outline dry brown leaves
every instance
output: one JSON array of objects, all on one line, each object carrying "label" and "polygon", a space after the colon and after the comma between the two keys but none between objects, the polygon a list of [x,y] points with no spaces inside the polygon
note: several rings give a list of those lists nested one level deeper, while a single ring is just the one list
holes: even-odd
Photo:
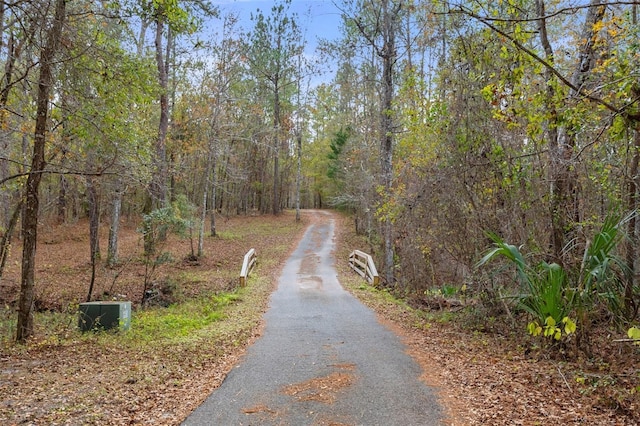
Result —
[{"label": "dry brown leaves", "polygon": [[[395,305],[376,302],[373,306],[383,322],[404,338],[409,352],[423,367],[425,381],[438,389],[441,402],[447,411],[449,425],[640,425],[638,364],[640,355],[635,347],[603,345],[601,353],[611,352],[596,363],[552,361],[536,355],[526,356],[523,350],[496,335],[480,334],[476,336],[458,330],[451,324],[432,323],[427,327],[408,310]],[[151,353],[143,351],[138,353],[101,347],[88,340],[62,345],[52,339],[36,338],[29,347],[0,351],[0,424],[177,425],[218,386],[241,355],[246,344],[261,332],[257,326],[235,343],[227,342],[215,348],[195,348],[182,352],[170,347]],[[38,298],[41,308],[64,308],[70,299],[82,300],[88,282],[89,270],[85,223],[43,230],[44,243],[38,250]],[[184,290],[187,296],[211,289],[228,287],[231,276],[224,272],[233,269],[251,245],[264,254],[274,241],[264,237],[249,243],[232,238],[207,241],[207,258],[196,264],[180,261],[180,256],[188,252],[188,241],[173,241],[177,261],[162,268],[161,274],[181,273],[201,279],[189,281]],[[129,294],[134,301],[140,296],[142,271],[135,258],[142,246],[132,224],[125,228],[121,241],[124,259],[131,259],[131,264],[119,272],[101,268],[96,294],[113,289],[114,293]],[[296,398],[321,399],[328,402],[355,379],[347,366],[335,366],[338,370],[329,376],[289,386],[282,391]],[[0,299],[10,306],[16,299],[19,267],[15,246],[9,270],[0,284]],[[345,220],[338,220],[336,259],[346,258],[351,249]],[[246,221],[291,220],[291,215],[277,218],[235,218],[219,224],[219,229],[232,231],[235,226],[249,226]],[[247,411],[270,416],[277,416],[269,407],[256,405]],[[285,255],[266,272],[276,278]],[[339,261],[341,277],[353,273]],[[331,419],[323,419],[318,425],[342,425]],[[292,250],[300,232],[290,235]],[[243,316],[242,304],[233,315]]]},{"label": "dry brown leaves", "polygon": [[[442,404],[448,415],[447,424],[454,426],[479,425],[640,425],[640,350],[630,345],[617,345],[605,336],[600,344],[600,357],[598,362],[587,363],[580,360],[559,362],[549,359],[542,353],[527,354],[517,343],[496,335],[460,331],[453,323],[428,322],[416,316],[410,309],[374,300],[358,289],[359,283],[348,287],[379,314],[380,321],[404,338],[408,353],[423,367],[423,381],[437,389]],[[344,258],[356,247],[347,247],[349,240],[357,245],[357,240],[343,223],[337,256]],[[342,282],[353,281],[351,271],[343,264],[339,271]]]},{"label": "dry brown leaves", "polygon": [[[7,346],[0,349],[0,425],[20,424],[43,425],[57,424],[90,425],[177,425],[222,383],[226,374],[237,362],[247,344],[259,335],[260,328],[257,322],[242,335],[231,336],[211,346],[198,345],[194,347],[154,346],[153,351],[142,346],[134,350],[101,345],[98,339],[43,335],[40,326],[35,338],[26,346]],[[294,223],[292,214],[278,216],[234,218],[220,221],[218,227],[224,237],[206,240],[206,257],[197,262],[182,261],[189,252],[189,242],[172,238],[166,249],[171,250],[174,261],[161,266],[156,279],[161,280],[170,275],[180,281],[184,297],[228,288],[236,283],[244,253],[253,246],[261,255],[270,257],[260,263],[260,275],[271,276],[274,283],[287,252],[275,254],[269,249],[285,240],[293,249],[304,228],[291,226],[289,234],[272,237],[265,233],[258,238],[236,238],[240,228]],[[41,230],[42,242],[38,250],[37,295],[39,309],[64,308],[84,298],[89,278],[88,239],[77,236],[86,234],[85,223]],[[116,271],[101,267],[95,293],[99,295],[106,291],[129,296],[134,302],[141,299],[143,268],[139,261],[142,244],[133,226],[125,226],[120,237],[121,258],[126,262]],[[0,298],[4,304],[14,305],[17,294],[19,266],[15,254],[10,261],[10,267],[1,283]],[[241,320],[248,313],[241,303],[229,310],[227,321]],[[265,310],[270,288],[264,288],[257,310]],[[62,324],[61,330],[73,329],[73,324]]]},{"label": "dry brown leaves", "polygon": [[403,328],[398,332],[404,336],[411,355],[420,362],[424,370],[424,380],[439,387],[442,399],[450,410],[452,425],[490,424],[495,425],[532,425],[541,424],[584,425],[633,425],[639,422],[638,412],[625,412],[617,406],[603,406],[598,399],[600,394],[596,389],[588,389],[577,382],[581,366],[575,363],[529,358],[519,351],[493,337],[478,341],[465,334],[448,331],[445,326],[439,325],[424,332]]},{"label": "dry brown leaves", "polygon": [[337,371],[323,377],[314,378],[302,383],[288,385],[283,389],[283,393],[289,396],[294,397],[299,401],[315,401],[330,404],[334,403],[337,395],[339,391],[350,386],[354,380],[353,374]]}]

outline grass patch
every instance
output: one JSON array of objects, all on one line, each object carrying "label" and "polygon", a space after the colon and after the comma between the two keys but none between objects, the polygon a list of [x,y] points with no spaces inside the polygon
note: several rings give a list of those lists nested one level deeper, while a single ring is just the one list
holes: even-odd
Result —
[{"label": "grass patch", "polygon": [[[77,340],[100,341],[104,344],[110,344],[137,347],[141,345],[157,346],[169,343],[174,344],[180,341],[199,340],[203,330],[227,318],[228,307],[242,300],[239,292],[230,292],[189,300],[166,307],[157,307],[133,310],[130,330],[119,332],[109,330],[102,332],[82,333],[77,329],[78,319],[77,310],[73,312],[54,312],[36,313],[35,323],[38,328],[37,337],[28,343],[24,349],[46,345],[62,346],[75,344]],[[5,308],[0,317],[0,331],[2,335],[2,346],[6,349],[15,347],[12,340],[15,327],[15,315],[11,315]]]},{"label": "grass patch", "polygon": [[182,271],[177,274],[175,280],[179,283],[183,284],[194,283],[198,283],[205,282],[209,280],[213,274],[209,271],[202,271],[196,270],[198,271]]},{"label": "grass patch", "polygon": [[3,347],[9,343],[13,337],[16,329],[16,316],[13,310],[12,310],[7,307],[2,307],[4,308],[0,308],[0,342]]},{"label": "grass patch", "polygon": [[200,329],[208,326],[224,318],[223,309],[208,298],[204,299],[190,300],[183,303],[172,305],[166,308],[155,308],[142,310],[135,313],[132,318],[132,327],[125,335],[129,339],[139,342],[145,341],[150,343],[152,342],[171,341],[175,339],[184,339]]},{"label": "grass patch", "polygon": [[216,234],[216,238],[226,241],[242,241],[244,237],[243,233],[236,229],[232,230],[217,231]]},{"label": "grass patch", "polygon": [[165,307],[153,307],[134,311],[131,320],[131,328],[124,332],[117,332],[110,331],[87,334],[85,338],[89,340],[95,339],[106,345],[122,345],[133,349],[141,346],[156,347],[179,344],[200,341],[204,331],[227,319],[229,307],[242,301],[240,293],[242,289],[237,291],[222,293],[188,300]]}]

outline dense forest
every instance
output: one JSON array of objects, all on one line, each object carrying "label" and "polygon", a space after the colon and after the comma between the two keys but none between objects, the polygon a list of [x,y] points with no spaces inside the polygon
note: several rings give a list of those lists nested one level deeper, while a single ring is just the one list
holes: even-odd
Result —
[{"label": "dense forest", "polygon": [[[604,325],[635,335],[640,297],[639,274],[640,224],[637,217],[640,190],[640,55],[637,1],[561,0],[448,1],[364,0],[334,1],[343,18],[337,39],[319,40],[316,53],[308,54],[305,26],[312,17],[292,13],[291,0],[282,0],[252,14],[250,26],[206,1],[169,0],[137,1],[32,0],[0,3],[0,183],[0,275],[12,241],[22,239],[22,265],[16,338],[19,342],[32,335],[37,226],[89,219],[87,257],[93,263],[118,264],[118,226],[123,216],[138,218],[149,255],[170,225],[187,223],[198,236],[200,257],[203,239],[216,234],[216,218],[233,215],[278,214],[285,209],[336,208],[350,213],[380,268],[383,286],[411,299],[449,291],[474,300],[480,316],[523,319],[522,329],[558,342],[575,333],[579,347],[588,351],[590,329]],[[97,228],[102,223],[111,224],[107,253],[100,253]]]}]

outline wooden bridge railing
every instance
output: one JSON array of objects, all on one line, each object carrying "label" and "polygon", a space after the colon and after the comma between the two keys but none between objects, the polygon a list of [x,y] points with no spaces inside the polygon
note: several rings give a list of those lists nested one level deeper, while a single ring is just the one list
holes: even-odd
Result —
[{"label": "wooden bridge railing", "polygon": [[240,276],[240,286],[242,287],[246,286],[246,280],[249,274],[253,268],[257,260],[257,255],[256,250],[252,248],[245,254],[241,271]]},{"label": "wooden bridge railing", "polygon": [[354,250],[349,256],[349,264],[354,270],[368,281],[372,285],[377,286],[379,283],[379,276],[373,260],[371,256],[364,252],[358,250]]}]

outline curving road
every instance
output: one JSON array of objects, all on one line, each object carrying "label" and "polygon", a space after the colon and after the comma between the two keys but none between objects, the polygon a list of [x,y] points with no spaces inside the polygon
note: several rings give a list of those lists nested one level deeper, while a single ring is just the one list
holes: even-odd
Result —
[{"label": "curving road", "polygon": [[288,260],[281,275],[278,288],[272,295],[270,307],[264,316],[265,326],[264,333],[248,350],[242,362],[231,371],[221,386],[197,409],[186,419],[183,425],[217,425],[221,426],[244,425],[327,425],[340,426],[353,425],[382,426],[437,425],[442,423],[442,413],[433,391],[419,380],[420,368],[405,352],[405,348],[397,336],[378,322],[374,313],[343,289],[337,280],[333,255],[334,221],[330,212],[314,211],[318,218],[307,230],[297,248]]}]

